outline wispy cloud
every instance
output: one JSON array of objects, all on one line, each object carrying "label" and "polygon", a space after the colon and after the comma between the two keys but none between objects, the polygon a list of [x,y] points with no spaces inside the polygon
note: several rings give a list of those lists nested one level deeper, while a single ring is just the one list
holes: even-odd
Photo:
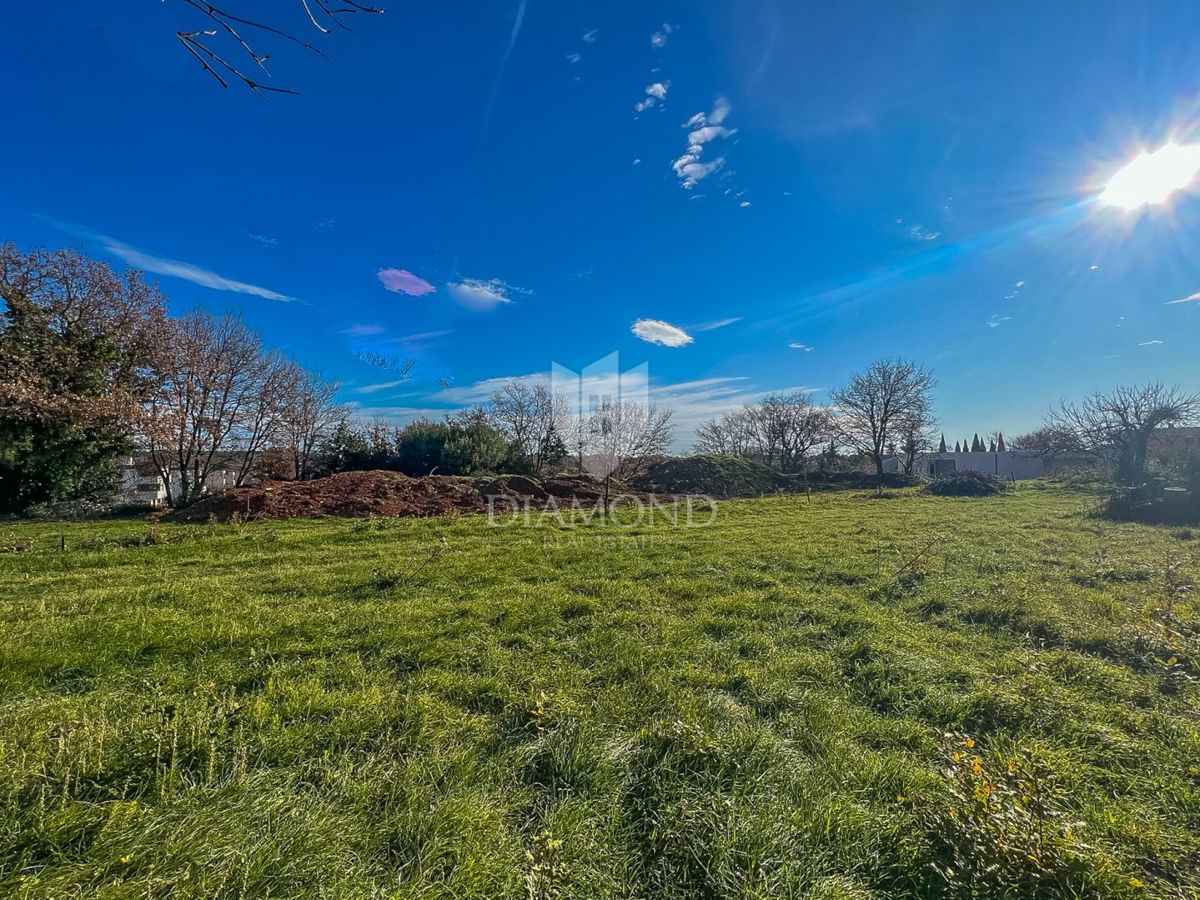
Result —
[{"label": "wispy cloud", "polygon": [[664,321],[653,319],[637,319],[630,328],[633,334],[644,341],[670,347],[681,347],[693,343],[693,337],[682,329]]},{"label": "wispy cloud", "polygon": [[935,241],[941,237],[941,232],[926,228],[920,225],[914,225],[909,229],[908,234],[913,240],[922,241]]},{"label": "wispy cloud", "polygon": [[691,326],[691,331],[704,332],[723,328],[741,321],[743,321],[744,317],[738,316],[713,321]]},{"label": "wispy cloud", "polygon": [[566,54],[566,60],[571,64],[576,64],[580,62],[582,58],[581,54],[577,52],[574,52]]},{"label": "wispy cloud", "polygon": [[727,157],[718,156],[707,161],[702,161],[706,145],[716,139],[730,137],[736,133],[736,129],[728,129],[723,124],[732,110],[725,97],[718,97],[711,112],[694,114],[684,127],[689,129],[687,150],[671,164],[684,189],[691,190],[697,183],[723,168]]},{"label": "wispy cloud", "polygon": [[336,224],[338,220],[337,216],[330,216],[319,220],[316,227],[322,229],[330,229]]},{"label": "wispy cloud", "polygon": [[401,379],[385,382],[365,385],[355,389],[355,393],[366,394],[371,394],[397,387],[408,383],[405,379]]},{"label": "wispy cloud", "polygon": [[341,334],[354,338],[376,336],[382,334],[385,330],[383,326],[376,324],[360,324],[354,324],[340,330]]},{"label": "wispy cloud", "polygon": [[[633,371],[621,374],[621,388],[636,394],[644,388],[651,402],[673,412],[674,437],[673,450],[684,451],[694,442],[696,428],[705,421],[759,399],[771,392],[756,385],[746,376],[720,376],[658,385],[647,383],[644,374]],[[436,419],[448,413],[488,401],[492,395],[514,382],[530,387],[552,385],[550,372],[536,372],[522,375],[488,378],[465,385],[444,386],[431,392],[421,394],[420,406],[369,406],[352,402],[355,413],[368,418],[377,417],[401,424],[420,418]],[[804,386],[777,388],[782,393],[810,393],[814,388]],[[362,393],[371,394],[376,385],[367,385]]]},{"label": "wispy cloud", "polygon": [[1184,298],[1172,301],[1169,301],[1168,305],[1173,305],[1197,302],[1200,302],[1200,291]]},{"label": "wispy cloud", "polygon": [[377,273],[378,278],[386,290],[411,296],[423,296],[435,292],[436,288],[427,281],[404,269],[392,268],[381,268]]},{"label": "wispy cloud", "polygon": [[62,231],[98,243],[105,252],[120,259],[129,265],[150,273],[176,278],[214,290],[252,295],[279,302],[293,302],[297,298],[256,285],[228,278],[208,269],[186,262],[156,255],[81,226],[45,218],[43,219]]},{"label": "wispy cloud", "polygon": [[499,279],[484,280],[474,279],[465,279],[460,281],[447,283],[447,290],[451,297],[463,307],[477,311],[488,311],[514,302],[512,294],[527,294],[531,292],[510,285]]},{"label": "wispy cloud", "polygon": [[1157,346],[1162,345],[1165,343],[1163,340],[1155,339],[1139,343],[1138,346],[1145,347]]},{"label": "wispy cloud", "polygon": [[276,238],[254,233],[248,233],[248,236],[252,239],[266,246],[274,246],[278,244],[278,240]]},{"label": "wispy cloud", "polygon": [[994,328],[998,327],[1007,321],[1011,320],[1011,317],[998,314],[992,315],[986,323],[989,328]]},{"label": "wispy cloud", "polygon": [[581,39],[584,43],[590,44],[594,44],[598,38],[599,30],[597,29],[590,29],[582,34]]},{"label": "wispy cloud", "polygon": [[814,347],[798,341],[790,341],[787,346],[791,349],[800,350],[806,352],[810,352],[814,350]]},{"label": "wispy cloud", "polygon": [[411,334],[398,337],[394,339],[396,343],[409,344],[416,344],[430,341],[440,337],[447,336],[454,333],[452,329],[445,329]]},{"label": "wispy cloud", "polygon": [[661,48],[665,46],[674,28],[668,23],[664,23],[661,30],[655,32],[650,36],[650,44],[656,48]]}]

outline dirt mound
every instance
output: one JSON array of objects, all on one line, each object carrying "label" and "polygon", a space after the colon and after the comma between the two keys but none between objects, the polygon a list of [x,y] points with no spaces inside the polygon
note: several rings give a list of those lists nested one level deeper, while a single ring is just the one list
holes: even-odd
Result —
[{"label": "dirt mound", "polygon": [[444,476],[410,477],[387,471],[343,472],[317,480],[297,482],[270,481],[230,490],[207,497],[194,504],[166,515],[165,521],[186,522],[228,521],[235,518],[256,519],[261,518],[284,519],[290,518],[394,516],[433,516],[459,512],[474,512],[485,510],[485,500],[469,479]]},{"label": "dirt mound", "polygon": [[567,506],[573,500],[583,507],[594,505],[603,495],[602,487],[587,476],[556,476],[540,481],[525,476],[507,475],[488,480],[443,476],[410,477],[390,471],[345,472],[317,480],[297,482],[270,481],[217,493],[182,509],[172,511],[161,517],[166,521],[188,523],[241,520],[333,517],[415,517],[486,511],[489,497],[500,497],[541,506]]},{"label": "dirt mound", "polygon": [[927,493],[939,496],[968,497],[990,496],[1005,493],[1008,489],[1008,484],[993,475],[971,471],[963,471],[942,476],[929,483],[923,490]]},{"label": "dirt mound", "polygon": [[721,498],[758,496],[774,492],[786,486],[786,480],[767,466],[754,461],[728,456],[703,455],[662,461],[653,465],[643,474],[634,479],[635,486],[646,491],[670,494],[700,494]]}]

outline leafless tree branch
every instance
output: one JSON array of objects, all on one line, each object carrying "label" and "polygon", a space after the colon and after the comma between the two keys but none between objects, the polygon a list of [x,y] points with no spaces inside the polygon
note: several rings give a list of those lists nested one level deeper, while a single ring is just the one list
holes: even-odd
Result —
[{"label": "leafless tree branch", "polygon": [[[269,78],[271,74],[266,65],[270,55],[257,50],[248,35],[253,32],[282,39],[329,60],[321,49],[290,31],[264,21],[247,18],[203,0],[179,0],[214,24],[214,28],[176,31],[176,36],[184,47],[222,87],[228,87],[231,80],[241,81],[250,91],[296,94],[294,89],[267,85],[250,76],[209,44],[223,34]],[[356,13],[381,14],[384,8],[369,5],[353,0],[342,0],[338,4],[327,0],[299,0],[302,9],[312,27],[322,34],[332,33],[326,22],[348,30],[340,17]]]}]

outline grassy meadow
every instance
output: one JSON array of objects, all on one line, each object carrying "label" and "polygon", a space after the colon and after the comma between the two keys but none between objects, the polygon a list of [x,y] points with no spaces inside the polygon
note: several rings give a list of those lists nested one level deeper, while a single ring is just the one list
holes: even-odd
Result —
[{"label": "grassy meadow", "polygon": [[1093,496],[1032,484],[1009,496],[975,500],[846,492],[721,503],[709,528],[669,524],[489,527],[487,519],[327,520],[179,526],[132,522],[0,525],[0,896],[28,898],[289,897],[1200,897],[1200,629],[1190,581],[1200,576],[1200,534],[1093,519]]}]

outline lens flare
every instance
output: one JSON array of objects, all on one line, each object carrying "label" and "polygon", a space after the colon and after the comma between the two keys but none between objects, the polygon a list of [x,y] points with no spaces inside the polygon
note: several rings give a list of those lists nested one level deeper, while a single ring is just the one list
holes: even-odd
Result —
[{"label": "lens flare", "polygon": [[1142,152],[1113,175],[1098,198],[1103,204],[1134,210],[1147,205],[1164,203],[1176,192],[1186,188],[1200,172],[1200,144],[1182,145],[1170,142],[1152,153]]}]

